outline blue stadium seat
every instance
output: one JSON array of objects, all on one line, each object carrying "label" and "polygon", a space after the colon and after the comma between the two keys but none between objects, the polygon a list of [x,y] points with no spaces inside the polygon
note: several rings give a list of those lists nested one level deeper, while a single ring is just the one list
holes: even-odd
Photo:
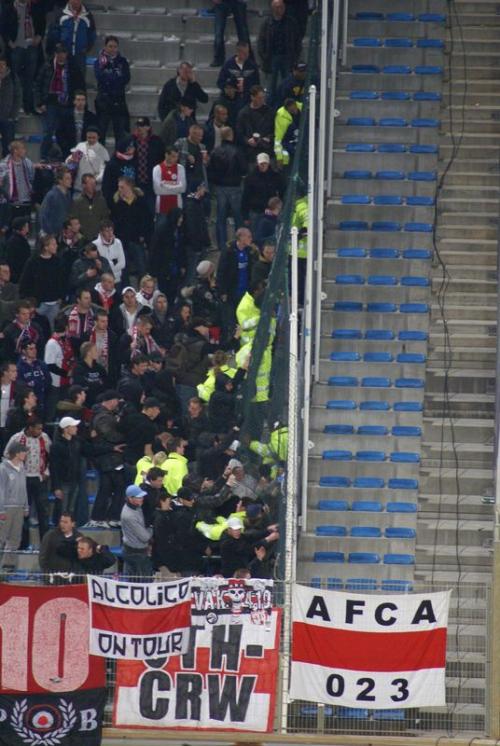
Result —
[{"label": "blue stadium seat", "polygon": [[436,13],[422,13],[418,15],[418,21],[422,22],[443,23],[446,21],[446,17],[444,14]]},{"label": "blue stadium seat", "polygon": [[364,362],[375,363],[391,363],[393,360],[393,355],[389,352],[380,351],[382,352],[368,352],[364,353],[363,358]]},{"label": "blue stadium seat", "polygon": [[438,145],[434,144],[415,144],[410,146],[410,152],[414,154],[434,154],[438,153]]},{"label": "blue stadium seat", "polygon": [[432,251],[427,249],[407,249],[403,251],[403,258],[412,260],[415,259],[422,260],[426,260],[431,259],[432,255]]},{"label": "blue stadium seat", "polygon": [[368,477],[356,477],[353,481],[352,485],[354,488],[365,489],[381,489],[385,487],[385,481],[383,478],[370,476]]},{"label": "blue stadium seat", "polygon": [[402,709],[389,709],[385,710],[376,710],[372,711],[372,716],[374,720],[404,721],[406,716],[405,715],[405,711]]},{"label": "blue stadium seat", "polygon": [[398,339],[402,341],[426,341],[428,337],[428,332],[421,330],[401,330],[398,334]]},{"label": "blue stadium seat", "polygon": [[406,198],[406,204],[409,206],[433,206],[435,202],[434,196],[420,195],[411,195]]},{"label": "blue stadium seat", "polygon": [[325,476],[320,477],[319,484],[322,487],[330,487],[347,488],[351,486],[351,480],[347,477],[335,475]]},{"label": "blue stadium seat", "polygon": [[408,378],[402,377],[396,379],[395,384],[396,388],[410,388],[417,389],[424,388],[424,383],[425,385],[424,379],[418,378]]},{"label": "blue stadium seat", "polygon": [[389,329],[368,329],[365,333],[365,339],[370,340],[392,340],[395,338],[395,334],[393,330]]},{"label": "blue stadium seat", "polygon": [[346,591],[373,591],[377,589],[377,582],[375,579],[363,578],[352,578],[346,580],[345,587]]},{"label": "blue stadium seat", "polygon": [[393,565],[393,564],[404,565],[415,565],[415,556],[410,554],[386,553],[388,554],[384,554],[383,560],[384,564],[388,564]]},{"label": "blue stadium seat", "polygon": [[360,411],[389,411],[390,407],[389,403],[384,401],[365,401],[360,403],[359,407]]},{"label": "blue stadium seat", "polygon": [[388,428],[383,425],[360,425],[357,429],[357,434],[361,436],[386,436],[388,433]]},{"label": "blue stadium seat", "polygon": [[325,536],[342,537],[347,536],[347,530],[345,526],[335,525],[324,525],[316,527],[315,532],[316,536]]},{"label": "blue stadium seat", "polygon": [[350,248],[339,248],[337,251],[337,256],[340,258],[362,258],[366,257],[367,253],[366,249],[355,247]]},{"label": "blue stadium seat", "polygon": [[375,126],[375,119],[371,117],[348,117],[346,124],[350,126]]},{"label": "blue stadium seat", "polygon": [[358,379],[353,376],[331,376],[328,380],[328,386],[350,387],[354,387],[358,386]]},{"label": "blue stadium seat", "polygon": [[337,284],[362,285],[366,282],[364,276],[357,274],[340,274],[335,276],[335,280]]},{"label": "blue stadium seat", "polygon": [[422,353],[399,353],[396,358],[397,362],[406,364],[407,363],[415,363],[420,364],[425,363],[426,359],[426,355]]},{"label": "blue stadium seat", "polygon": [[413,452],[405,452],[399,451],[397,452],[392,452],[390,455],[390,461],[394,463],[420,463],[420,454]]},{"label": "blue stadium seat", "polygon": [[344,553],[340,552],[330,551],[316,551],[313,556],[313,561],[316,563],[344,563]]},{"label": "blue stadium seat", "polygon": [[400,231],[402,226],[399,222],[395,221],[374,221],[371,226],[372,231],[381,232],[396,232]]},{"label": "blue stadium seat", "polygon": [[394,313],[397,309],[396,303],[382,302],[367,303],[367,312],[376,313]]},{"label": "blue stadium seat", "polygon": [[337,329],[332,332],[332,339],[361,339],[362,335],[361,330],[355,329]]},{"label": "blue stadium seat", "polygon": [[352,400],[329,400],[326,404],[326,408],[330,410],[356,410],[357,406],[356,402]]},{"label": "blue stadium seat", "polygon": [[412,222],[414,221],[405,223],[404,228],[405,232],[412,232],[433,233],[433,224],[429,223],[419,222]]},{"label": "blue stadium seat", "polygon": [[354,170],[350,170],[344,171],[343,178],[348,179],[370,179],[372,176],[372,172],[369,170],[363,170],[358,169]]},{"label": "blue stadium seat", "polygon": [[442,97],[441,93],[432,91],[418,91],[413,94],[413,101],[441,101]]},{"label": "blue stadium seat", "polygon": [[430,281],[428,277],[416,276],[401,276],[401,285],[405,286],[416,287],[427,287],[430,285]]},{"label": "blue stadium seat", "polygon": [[376,195],[373,199],[373,204],[381,206],[399,206],[403,204],[403,198],[399,195]]},{"label": "blue stadium seat", "polygon": [[353,351],[340,351],[336,352],[332,352],[330,355],[330,360],[337,362],[355,362],[360,361],[361,357],[360,353]]},{"label": "blue stadium seat", "polygon": [[384,127],[406,127],[408,123],[407,124],[407,120],[401,117],[384,117],[379,120],[379,126]]},{"label": "blue stadium seat", "polygon": [[366,91],[368,90],[362,91],[355,90],[350,92],[350,96],[349,96],[351,100],[377,100],[379,97],[379,93],[375,91]]},{"label": "blue stadium seat", "polygon": [[419,486],[419,483],[417,479],[405,478],[392,478],[388,480],[388,485],[389,489],[402,490],[417,490]]},{"label": "blue stadium seat", "polygon": [[398,284],[398,279],[393,275],[370,275],[367,279],[368,285],[383,286],[394,286]]},{"label": "blue stadium seat", "polygon": [[351,195],[342,195],[340,198],[341,203],[344,204],[363,205],[371,203],[371,197],[368,195],[356,194]]},{"label": "blue stadium seat", "polygon": [[444,41],[441,39],[429,38],[417,39],[417,48],[427,48],[440,49],[444,48]]},{"label": "blue stadium seat", "polygon": [[407,580],[389,579],[384,579],[381,584],[381,588],[386,591],[403,592],[411,592],[413,589],[413,583]]},{"label": "blue stadium seat", "polygon": [[361,231],[368,230],[369,226],[368,227],[368,222],[364,221],[354,220],[347,220],[343,221],[340,221],[339,226],[339,230],[344,231]]},{"label": "blue stadium seat", "polygon": [[417,65],[414,70],[415,73],[421,75],[441,75],[443,72],[443,67],[435,65]]},{"label": "blue stadium seat", "polygon": [[395,38],[386,38],[384,42],[384,46],[388,48],[409,48],[413,47],[413,40],[409,38],[405,37],[399,37]]},{"label": "blue stadium seat", "polygon": [[[327,590],[342,590],[344,585],[342,579],[338,578],[327,578],[326,582],[326,586]],[[324,716],[331,716],[333,708],[325,707]]]},{"label": "blue stadium seat", "polygon": [[432,182],[437,179],[437,173],[434,171],[410,171],[407,175],[407,179],[414,181],[419,181]]},{"label": "blue stadium seat", "polygon": [[412,70],[409,65],[404,65],[393,64],[389,65],[385,65],[382,69],[383,74],[393,74],[402,75],[411,74]]},{"label": "blue stadium seat", "polygon": [[387,388],[391,387],[392,383],[391,379],[389,377],[381,376],[366,376],[361,379],[361,387],[380,388]]},{"label": "blue stadium seat", "polygon": [[399,309],[401,313],[417,314],[425,314],[429,312],[429,305],[425,303],[401,303]]},{"label": "blue stadium seat", "polygon": [[376,150],[376,146],[374,144],[362,143],[348,143],[345,147],[345,152],[373,152]]},{"label": "blue stadium seat", "polygon": [[354,434],[354,426],[350,424],[330,424],[325,426],[323,432],[326,434],[345,435]]},{"label": "blue stadium seat", "polygon": [[396,437],[421,437],[422,433],[421,427],[417,426],[393,426],[391,430],[391,434]]},{"label": "blue stadium seat", "polygon": [[404,171],[392,170],[383,170],[376,172],[375,179],[396,180],[403,180],[405,176]]},{"label": "blue stadium seat", "polygon": [[415,401],[403,401],[401,402],[394,402],[393,408],[395,412],[419,412],[423,411],[423,406],[421,402]]},{"label": "blue stadium seat", "polygon": [[350,534],[352,537],[363,538],[379,538],[382,536],[382,532],[379,527],[371,526],[356,526],[351,528]]},{"label": "blue stadium seat", "polygon": [[411,99],[410,93],[402,91],[385,91],[387,92],[382,92],[381,96],[382,100],[398,101],[409,100]]},{"label": "blue stadium seat", "polygon": [[377,65],[361,64],[352,65],[351,69],[353,73],[370,74],[376,74],[380,73],[380,69]]},{"label": "blue stadium seat", "polygon": [[368,462],[384,462],[386,459],[385,453],[383,451],[373,450],[361,450],[356,452],[355,457],[357,461]]},{"label": "blue stadium seat", "polygon": [[382,47],[382,41],[375,37],[359,37],[361,38],[356,38],[352,40],[353,46],[358,47]]},{"label": "blue stadium seat", "polygon": [[349,510],[349,504],[347,500],[325,499],[318,501],[317,509],[324,511],[342,511]]},{"label": "blue stadium seat", "polygon": [[335,301],[333,304],[333,310],[343,312],[361,312],[363,309],[363,303],[358,301]]},{"label": "blue stadium seat", "polygon": [[416,531],[414,528],[404,527],[387,527],[384,533],[386,538],[412,539],[416,537]]},{"label": "blue stadium seat", "polygon": [[417,504],[409,502],[388,502],[386,505],[387,512],[392,513],[417,513]]},{"label": "blue stadium seat", "polygon": [[399,258],[399,250],[392,248],[374,248],[370,250],[370,257],[374,259],[395,259]]},{"label": "blue stadium seat", "polygon": [[378,501],[373,500],[371,501],[354,501],[352,504],[352,510],[355,512],[382,512],[383,508],[382,503]]},{"label": "blue stadium seat", "polygon": [[369,715],[369,711],[366,709],[359,708],[337,707],[336,712],[336,716],[339,718],[354,719],[358,720],[363,719],[368,719]]},{"label": "blue stadium seat", "polygon": [[352,452],[348,450],[338,449],[332,449],[323,451],[322,456],[323,460],[346,461],[352,460],[353,456]]},{"label": "blue stadium seat", "polygon": [[315,588],[320,589],[322,586],[322,578],[318,577],[312,577],[310,581],[309,586]]},{"label": "blue stadium seat", "polygon": [[[376,564],[380,563],[380,556],[378,553],[370,552],[350,552],[348,555],[348,562],[354,564]],[[384,559],[385,557],[388,555],[384,555]]]},{"label": "blue stadium seat", "polygon": [[433,118],[419,117],[411,120],[411,126],[418,128],[435,128],[440,126],[440,120]]},{"label": "blue stadium seat", "polygon": [[415,20],[414,14],[407,12],[389,12],[386,17],[388,21],[411,22]]},{"label": "blue stadium seat", "polygon": [[407,145],[400,143],[381,143],[378,147],[378,152],[383,153],[405,153],[407,150]]}]

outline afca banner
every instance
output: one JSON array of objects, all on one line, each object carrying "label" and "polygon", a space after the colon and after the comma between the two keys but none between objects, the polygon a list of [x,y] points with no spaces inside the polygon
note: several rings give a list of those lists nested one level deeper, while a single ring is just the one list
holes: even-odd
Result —
[{"label": "afca banner", "polygon": [[101,742],[102,719],[106,695],[105,684],[105,660],[89,656],[89,620],[86,585],[47,587],[34,587],[0,584],[0,746],[98,746]]},{"label": "afca banner", "polygon": [[188,651],[181,656],[167,658],[162,661],[119,662],[117,666],[113,723],[115,727],[198,729],[233,731],[270,731],[273,725],[279,658],[280,611],[272,606],[272,581],[203,578],[193,580],[192,599],[192,621]]},{"label": "afca banner", "polygon": [[321,703],[375,709],[445,705],[445,669],[449,592],[403,595],[362,595],[331,591],[322,591],[295,584],[293,591],[292,659],[290,697]]},{"label": "afca banner", "polygon": [[178,655],[186,651],[189,639],[189,629],[191,622],[191,579],[156,583],[138,583],[117,581],[102,577],[88,576],[88,586],[90,617],[90,650],[92,654],[109,658],[133,660],[155,659]]}]

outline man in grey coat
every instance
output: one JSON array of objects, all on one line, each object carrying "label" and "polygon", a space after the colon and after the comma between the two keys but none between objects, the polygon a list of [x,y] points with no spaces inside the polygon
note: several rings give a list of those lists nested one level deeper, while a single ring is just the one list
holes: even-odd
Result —
[{"label": "man in grey coat", "polygon": [[124,568],[125,574],[133,580],[151,577],[152,573],[152,565],[150,555],[150,543],[152,536],[152,529],[146,527],[142,507],[144,499],[147,493],[140,487],[135,485],[130,485],[126,490],[126,501],[121,513],[121,527],[123,535],[123,546]]},{"label": "man in grey coat", "polygon": [[21,540],[24,517],[28,515],[28,502],[26,482],[26,475],[24,464],[27,452],[27,447],[19,442],[13,442],[9,447],[5,457],[0,465],[0,563],[3,570],[15,569],[15,557],[9,553],[18,550]]}]

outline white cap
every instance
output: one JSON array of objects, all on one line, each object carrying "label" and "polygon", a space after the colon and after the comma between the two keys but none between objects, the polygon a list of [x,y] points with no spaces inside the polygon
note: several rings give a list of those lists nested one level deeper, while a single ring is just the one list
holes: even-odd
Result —
[{"label": "white cap", "polygon": [[270,163],[270,156],[266,153],[263,152],[258,154],[256,159],[257,163]]},{"label": "white cap", "polygon": [[73,417],[67,416],[61,419],[59,423],[59,428],[64,429],[70,426],[77,426],[80,424],[81,420],[74,419]]},{"label": "white cap", "polygon": [[136,293],[136,290],[131,286],[127,286],[123,288],[122,293],[121,291],[122,296],[129,290],[135,293]]},{"label": "white cap", "polygon": [[227,522],[227,528],[235,530],[242,530],[244,526],[243,527],[243,523],[239,517],[234,516],[230,518],[229,518]]},{"label": "white cap", "polygon": [[232,469],[237,467],[241,467],[243,466],[242,462],[235,458],[231,458],[229,461],[228,466]]}]

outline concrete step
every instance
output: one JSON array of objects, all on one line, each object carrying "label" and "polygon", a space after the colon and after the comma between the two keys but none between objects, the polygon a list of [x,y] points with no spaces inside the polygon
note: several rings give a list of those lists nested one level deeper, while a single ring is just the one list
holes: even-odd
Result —
[{"label": "concrete step", "polygon": [[494,394],[488,394],[479,395],[469,394],[452,394],[446,395],[442,391],[431,394],[426,394],[425,399],[425,412],[430,415],[437,416],[443,416],[443,415],[456,417],[467,416],[490,418],[494,413]]},{"label": "concrete step", "polygon": [[482,546],[486,541],[490,541],[493,536],[493,521],[489,520],[477,521],[479,520],[460,520],[444,519],[436,521],[427,519],[420,515],[417,524],[418,530],[417,534],[418,545],[433,545],[437,543],[441,545],[455,546],[457,540],[459,548],[465,545],[476,546]]},{"label": "concrete step", "polygon": [[363,231],[343,231],[333,228],[332,224],[325,223],[325,245],[330,249],[340,248],[345,246],[362,247],[368,249],[382,247],[402,249],[411,248],[419,248],[432,249],[432,234],[428,233],[396,232],[373,231],[369,230]]},{"label": "concrete step", "polygon": [[492,444],[494,436],[494,420],[490,419],[468,417],[454,418],[450,422],[441,418],[428,417],[424,417],[423,421],[424,429],[424,441],[427,446],[432,443],[440,443],[443,437],[447,441],[453,437],[457,443]]},{"label": "concrete step", "polygon": [[[457,393],[482,394],[494,392],[495,376],[495,369],[482,370],[474,368],[454,368],[449,371],[447,378],[447,385],[450,393]],[[426,392],[432,393],[437,392],[442,390],[445,374],[444,370],[440,368],[432,368],[428,367],[426,379]]]},{"label": "concrete step", "polygon": [[484,496],[480,495],[465,495],[461,494],[459,499],[456,494],[429,494],[421,491],[418,504],[419,506],[418,519],[431,520],[439,523],[446,520],[457,521],[457,519],[469,521],[486,521],[489,525],[493,525],[494,521],[494,513],[493,506],[482,502]]},{"label": "concrete step", "polygon": [[407,173],[411,171],[427,171],[436,170],[438,162],[436,154],[415,154],[407,152],[403,153],[364,153],[346,152],[344,148],[334,148],[334,175],[338,177],[342,176],[344,171],[354,169],[371,169],[373,173],[382,170],[401,170]]},{"label": "concrete step", "polygon": [[380,73],[376,74],[357,73],[350,70],[341,70],[339,74],[338,90],[375,90],[392,91],[396,90],[411,91],[441,91],[442,85],[442,75],[401,75]]},{"label": "concrete step", "polygon": [[[420,474],[421,490],[422,494],[443,492],[443,494],[456,494],[457,483],[457,474],[455,468],[448,468],[440,469],[436,467],[421,467]],[[458,474],[461,494],[476,494],[480,493],[484,494],[491,489],[493,482],[493,474],[492,469],[480,468],[468,468],[464,469],[459,469]]]},{"label": "concrete step", "polygon": [[483,468],[493,467],[494,451],[493,444],[479,443],[457,443],[453,444],[450,440],[442,443],[437,442],[431,443],[424,442],[422,446],[422,463],[427,467],[448,467],[453,468],[458,462],[461,468]]},{"label": "concrete step", "polygon": [[407,37],[415,39],[426,38],[444,38],[446,34],[445,24],[437,23],[404,22],[381,20],[376,21],[360,20],[350,17],[348,27],[348,36],[349,40],[359,37],[369,37],[386,38]]},{"label": "concrete step", "polygon": [[[490,570],[492,562],[492,554],[490,550],[479,547],[450,547],[436,546],[432,545],[417,545],[416,552],[416,556],[418,565],[432,565],[433,562],[438,565],[457,565],[465,570],[480,567]],[[485,634],[484,628],[481,628],[483,638]]]},{"label": "concrete step", "polygon": [[[342,177],[333,179],[333,190],[334,200],[339,198],[341,195],[352,194],[366,194],[371,196],[386,195],[413,196],[417,195],[434,197],[436,190],[436,182],[423,182],[405,179],[401,180],[381,179],[376,178],[362,179],[351,179]],[[367,159],[366,168],[371,168]]]}]

